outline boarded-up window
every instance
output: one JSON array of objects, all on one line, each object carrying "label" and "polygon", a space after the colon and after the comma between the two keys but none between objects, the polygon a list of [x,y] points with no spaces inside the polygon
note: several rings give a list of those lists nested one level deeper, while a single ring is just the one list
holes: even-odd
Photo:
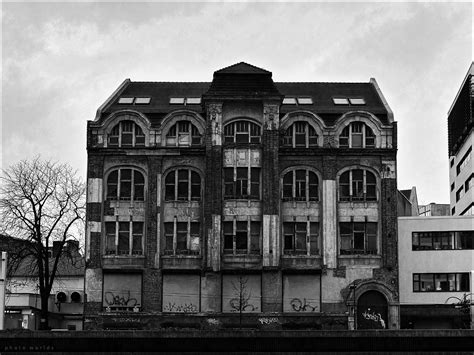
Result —
[{"label": "boarded-up window", "polygon": [[134,307],[141,307],[142,302],[141,301],[142,277],[140,274],[104,274],[104,286],[103,307],[108,307],[112,310],[132,311]]},{"label": "boarded-up window", "polygon": [[283,280],[283,292],[284,296],[283,303],[283,312],[320,312],[320,275],[284,275]]},{"label": "boarded-up window", "polygon": [[222,298],[223,296],[222,308],[223,312],[235,312],[252,313],[261,312],[261,277],[258,275],[223,275],[223,291]]},{"label": "boarded-up window", "polygon": [[199,299],[200,279],[199,275],[163,275],[163,312],[169,312],[192,313],[199,312]]}]

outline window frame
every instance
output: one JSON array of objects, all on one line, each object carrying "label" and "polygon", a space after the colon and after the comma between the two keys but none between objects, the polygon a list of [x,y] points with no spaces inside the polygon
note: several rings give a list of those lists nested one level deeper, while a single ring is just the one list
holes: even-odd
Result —
[{"label": "window frame", "polygon": [[[339,222],[339,256],[352,255],[379,255],[378,224],[377,222],[358,222],[353,221],[349,222]],[[356,244],[360,243],[362,237],[363,248],[357,247]],[[344,244],[346,244],[348,239],[349,243],[349,248],[343,248]],[[375,249],[370,248],[371,243],[375,245]],[[369,235],[368,227],[373,228]]]},{"label": "window frame", "polygon": [[[420,293],[433,292],[437,293],[442,292],[470,292],[470,280],[469,273],[463,272],[441,272],[437,273],[412,273],[412,291],[415,293]],[[441,275],[445,276],[444,279],[449,289],[443,289],[441,283],[442,281],[439,282],[439,289],[437,286],[437,279],[440,280],[442,279]],[[427,287],[422,287],[424,282],[429,282],[430,280],[432,283],[432,289]],[[454,281],[454,290],[449,286],[450,276],[455,276],[452,278]],[[421,280],[424,276],[425,281]]]},{"label": "window frame", "polygon": [[[146,147],[146,135],[144,131],[141,126],[137,124],[134,120],[122,120],[117,123],[114,126],[109,132],[107,138],[107,148],[142,148]],[[131,135],[131,141],[130,145],[125,145],[123,142],[125,135]],[[124,126],[131,123],[132,131],[124,131]],[[118,143],[110,143],[113,138]]]},{"label": "window frame", "polygon": [[[135,168],[131,167],[119,167],[110,170],[107,174],[105,196],[105,200],[114,201],[144,202],[146,199],[146,183],[145,174],[141,171]],[[130,181],[130,198],[126,198],[126,196],[122,195],[123,183],[129,181]],[[130,180],[123,180],[122,178],[123,172],[130,170]],[[111,191],[112,186],[116,186],[115,189],[116,191],[115,196],[111,196]],[[116,183],[110,181],[115,172],[117,177]],[[136,174],[141,177],[141,182],[137,183],[136,182],[137,177]],[[137,197],[137,191],[141,191],[141,197]],[[141,186],[140,190],[137,188]]]},{"label": "window frame", "polygon": [[[226,124],[223,130],[224,134],[223,141],[224,145],[235,144],[261,144],[261,139],[262,131],[261,126],[251,121],[247,120],[237,120]],[[239,141],[239,137],[243,137],[248,134],[248,137],[246,141]]]},{"label": "window frame", "polygon": [[[113,221],[105,221],[104,224],[105,237],[104,248],[104,255],[109,256],[113,256],[140,257],[144,255],[145,226],[145,222],[133,220],[123,221],[117,220]],[[121,232],[128,232],[128,252],[124,253],[119,249],[121,236]],[[136,236],[140,236],[140,249],[134,249],[135,245]],[[141,224],[141,234],[136,231],[135,227],[137,224]],[[109,240],[113,240],[113,250],[109,244]],[[110,227],[113,226],[113,233],[110,233]],[[122,229],[128,224],[127,230]]]},{"label": "window frame", "polygon": [[[308,221],[303,222],[291,221],[286,221],[282,223],[282,234],[283,238],[282,243],[282,255],[295,255],[318,256],[320,255],[320,226],[319,222]],[[298,248],[299,243],[298,238],[299,238],[298,234],[302,232],[304,233],[304,248]],[[288,244],[292,244],[290,248],[286,248]],[[315,242],[316,248],[311,247]]]},{"label": "window frame", "polygon": [[[248,166],[244,167],[237,166],[223,167],[223,196],[224,200],[261,200],[261,168]],[[255,189],[258,189],[258,196],[254,193]],[[248,192],[245,194],[242,193],[244,189]],[[232,194],[228,194],[230,190]]]},{"label": "window frame", "polygon": [[[436,250],[434,251],[447,250],[474,250],[474,231],[465,230],[461,231],[416,231],[412,232],[412,251],[429,251]],[[422,240],[426,241],[422,244]]]},{"label": "window frame", "polygon": [[[245,221],[233,219],[232,221],[222,221],[222,253],[225,255],[261,255],[262,221],[244,220]],[[246,248],[238,248],[243,238],[245,239]],[[233,248],[228,248],[229,244],[231,244]]]},{"label": "window frame", "polygon": [[[196,125],[192,122],[188,120],[179,120],[172,125],[168,130],[164,138],[165,146],[170,147],[193,147],[202,145],[202,139],[203,137]],[[188,137],[188,142],[186,143],[182,142],[182,137]],[[185,127],[187,127],[187,130],[180,130]]]},{"label": "window frame", "polygon": [[[319,146],[319,137],[314,127],[306,121],[295,121],[286,129],[284,133],[282,142],[282,146],[286,147],[299,148],[314,148]],[[304,135],[304,144],[298,143],[297,138],[298,135]],[[297,127],[301,125],[303,127]]]},{"label": "window frame", "polygon": [[[378,180],[376,174],[371,171],[367,169],[361,168],[355,168],[344,171],[340,174],[338,180],[338,184],[339,202],[378,202]],[[358,172],[362,170],[362,180],[358,180],[354,179],[354,172]],[[373,196],[368,194],[368,188],[375,190]],[[354,195],[354,190],[360,191],[362,188],[361,195],[357,196]],[[345,195],[343,192],[343,187],[348,190],[349,194]],[[348,181],[342,181],[345,177],[348,173]],[[373,178],[374,182],[367,182],[369,175],[371,180]]]},{"label": "window frame", "polygon": [[[339,135],[338,140],[340,148],[360,149],[371,148],[376,148],[377,141],[377,137],[371,127],[367,125],[364,121],[353,121],[344,127]],[[360,146],[355,146],[354,141],[356,137],[360,137],[361,142]]]},{"label": "window frame", "polygon": [[[281,200],[285,202],[290,201],[319,202],[319,178],[317,174],[313,171],[308,169],[300,168],[296,168],[288,171],[282,176]],[[303,171],[305,175],[305,179],[304,183],[305,187],[305,196],[303,197],[297,195],[301,195],[299,188],[297,187],[302,185],[297,183],[298,181],[301,182],[302,180],[298,180],[298,172]],[[316,186],[316,196],[311,196],[311,186]],[[285,184],[286,177],[291,175],[291,184],[288,184],[288,178]],[[316,179],[316,183],[311,183],[311,175]],[[288,191],[291,185],[291,196],[286,195]]]},{"label": "window frame", "polygon": [[[198,202],[202,200],[202,178],[199,172],[191,168],[183,167],[180,167],[167,171],[164,177],[164,202],[189,202],[193,201]],[[185,198],[180,198],[180,183],[182,186],[185,182],[187,185],[187,194]],[[187,176],[186,180],[181,178],[179,172],[182,171],[187,171]],[[194,194],[195,186],[199,186],[199,197]],[[169,198],[169,193],[168,189],[173,190],[173,199]],[[168,178],[172,176],[173,181],[168,183]],[[197,177],[199,182],[198,183],[192,178],[196,178]]]},{"label": "window frame", "polygon": [[[184,255],[193,256],[201,256],[201,225],[199,221],[193,221],[190,219],[183,221],[175,217],[173,221],[163,222],[163,236],[164,238],[163,255],[168,256]],[[181,241],[179,240],[182,235],[184,230],[185,236],[185,248],[180,247]],[[171,248],[170,250],[169,243],[170,238],[171,240]],[[197,250],[192,248],[197,244]]]}]

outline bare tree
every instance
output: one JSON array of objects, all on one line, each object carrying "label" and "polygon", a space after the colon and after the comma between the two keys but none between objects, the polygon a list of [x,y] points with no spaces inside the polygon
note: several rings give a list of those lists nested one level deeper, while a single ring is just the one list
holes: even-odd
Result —
[{"label": "bare tree", "polygon": [[84,219],[85,207],[85,185],[74,170],[67,164],[42,160],[39,156],[31,160],[24,160],[5,169],[1,177],[0,196],[0,210],[1,228],[3,232],[23,241],[19,243],[15,241],[15,247],[10,250],[9,269],[13,270],[21,265],[28,265],[30,276],[37,278],[41,301],[40,320],[40,329],[49,329],[48,302],[60,261],[70,249],[65,247],[69,241],[78,238],[77,232],[81,230]]}]

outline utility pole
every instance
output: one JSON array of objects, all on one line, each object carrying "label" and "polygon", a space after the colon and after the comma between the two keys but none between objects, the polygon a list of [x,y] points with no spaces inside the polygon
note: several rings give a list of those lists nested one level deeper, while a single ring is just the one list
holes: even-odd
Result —
[{"label": "utility pole", "polygon": [[2,251],[1,254],[0,278],[0,330],[4,330],[4,326],[5,306],[5,292],[6,286],[7,264],[7,252]]}]

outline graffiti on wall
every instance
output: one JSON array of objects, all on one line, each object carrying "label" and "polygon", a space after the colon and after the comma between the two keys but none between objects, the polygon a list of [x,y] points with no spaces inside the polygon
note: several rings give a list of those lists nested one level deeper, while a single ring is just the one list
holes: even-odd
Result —
[{"label": "graffiti on wall", "polygon": [[380,313],[377,313],[369,308],[366,308],[368,309],[361,313],[365,320],[373,322],[375,322],[378,327],[375,327],[373,328],[380,328],[385,329],[386,327],[385,322],[383,318]]},{"label": "graffiti on wall", "polygon": [[190,303],[177,304],[174,302],[169,302],[168,304],[164,305],[163,310],[166,312],[188,313],[194,313],[198,312],[198,308],[197,305]]},{"label": "graffiti on wall", "polygon": [[292,306],[293,311],[298,312],[316,312],[318,309],[318,305],[315,303],[309,301],[305,298],[302,299],[298,298],[293,298],[290,302],[291,308]]},{"label": "graffiti on wall", "polygon": [[137,306],[138,302],[136,298],[130,297],[130,290],[129,290],[124,293],[117,294],[109,291],[105,293],[105,302],[108,306],[113,307],[133,307]]}]

